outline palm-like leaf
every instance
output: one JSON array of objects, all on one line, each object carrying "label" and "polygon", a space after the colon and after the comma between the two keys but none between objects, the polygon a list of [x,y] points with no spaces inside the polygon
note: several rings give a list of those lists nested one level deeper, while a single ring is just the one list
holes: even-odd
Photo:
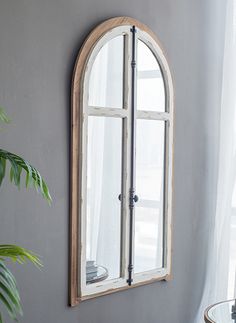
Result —
[{"label": "palm-like leaf", "polygon": [[21,157],[17,155],[2,149],[0,149],[0,186],[6,174],[6,161],[10,161],[10,180],[16,185],[20,188],[20,183],[22,170],[26,171],[26,180],[25,182],[27,187],[34,185],[35,188],[40,190],[43,196],[50,204],[51,198],[47,185],[36,168],[31,165]]},{"label": "palm-like leaf", "polygon": [[[22,264],[29,261],[38,267],[43,266],[38,256],[30,250],[14,245],[0,245],[0,301],[6,308],[11,318],[17,321],[17,315],[22,315],[22,311],[19,294],[14,276],[6,266],[4,262],[7,258],[15,262]],[[22,170],[24,170],[26,174],[26,187],[33,185],[36,189],[40,191],[45,199],[50,203],[51,201],[51,197],[47,185],[36,168],[31,165],[21,157],[17,155],[2,149],[0,149],[0,187],[6,174],[6,168],[7,160],[10,164],[10,181],[20,188],[20,183]],[[0,122],[9,123],[10,121],[4,110],[0,106]],[[0,314],[0,323],[3,323],[1,313]]]},{"label": "palm-like leaf", "polygon": [[[17,320],[17,315],[22,315],[22,311],[19,294],[14,276],[6,266],[3,261],[8,258],[12,260],[13,262],[17,262],[21,264],[25,263],[27,260],[31,262],[38,267],[43,266],[39,258],[36,254],[31,251],[21,247],[14,245],[0,245],[0,301],[4,304],[6,308],[8,313],[12,319]],[[2,323],[1,313],[0,315],[0,323]]]},{"label": "palm-like leaf", "polygon": [[21,264],[25,263],[28,261],[32,262],[35,266],[40,267],[42,267],[42,264],[39,258],[40,257],[30,250],[20,247],[19,246],[10,244],[11,245],[5,244],[7,245],[0,245],[0,260],[3,259],[9,258],[10,259],[14,262],[17,262]]},{"label": "palm-like leaf", "polygon": [[[20,188],[20,183],[22,170],[26,171],[26,187],[33,185],[37,190],[39,189],[44,197],[50,204],[51,198],[47,185],[36,168],[31,165],[25,160],[21,157],[6,150],[0,149],[0,187],[1,185],[6,173],[6,165],[7,159],[10,163],[10,180],[16,185]],[[10,119],[7,116],[3,108],[0,107],[0,122],[9,123]]]},{"label": "palm-like leaf", "polygon": [[[20,302],[20,299],[15,279],[13,275],[10,271],[6,266],[2,260],[0,260],[0,298],[1,302],[5,305],[5,309],[6,308],[8,313],[12,319],[17,320],[17,316],[18,314],[22,315],[22,310]],[[2,319],[0,314],[0,322],[2,323]]]},{"label": "palm-like leaf", "polygon": [[3,108],[1,106],[0,109],[0,121],[5,123],[9,123],[10,121],[10,120],[6,114]]}]

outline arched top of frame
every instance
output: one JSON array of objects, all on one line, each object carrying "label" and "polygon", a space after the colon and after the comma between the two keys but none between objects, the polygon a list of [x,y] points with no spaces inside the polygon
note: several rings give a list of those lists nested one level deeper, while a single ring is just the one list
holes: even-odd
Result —
[{"label": "arched top of frame", "polygon": [[[163,113],[164,117],[168,116],[168,120],[170,124],[168,137],[170,138],[168,149],[169,156],[172,156],[173,122],[173,86],[172,79],[167,60],[161,45],[156,36],[150,28],[135,19],[128,17],[116,17],[107,20],[100,24],[88,35],[79,52],[74,68],[71,92],[71,165],[70,179],[71,183],[70,210],[70,271],[69,298],[69,302],[71,306],[77,305],[80,299],[79,296],[78,286],[80,282],[79,269],[79,261],[78,257],[81,246],[78,237],[80,224],[79,203],[78,193],[80,189],[80,182],[81,163],[79,159],[81,155],[80,145],[83,139],[81,133],[82,123],[83,117],[82,113],[83,103],[83,94],[85,79],[87,64],[91,63],[90,58],[94,57],[98,49],[97,45],[99,40],[104,41],[103,36],[117,33],[117,27],[122,33],[123,27],[126,33],[130,26],[135,26],[138,30],[138,36],[149,48],[157,59],[161,69],[165,83],[166,96],[168,108],[167,113]],[[170,174],[172,174],[172,164],[170,161],[169,168]],[[167,237],[170,241],[170,232]],[[169,201],[171,207],[171,194]],[[168,262],[170,263],[170,253]],[[168,279],[168,274],[165,279]]]},{"label": "arched top of frame", "polygon": [[84,68],[89,56],[99,39],[114,28],[124,26],[135,26],[141,31],[145,33],[155,42],[159,49],[160,58],[160,62],[166,73],[167,82],[171,88],[172,93],[172,80],[171,76],[165,56],[161,45],[158,39],[153,31],[149,27],[137,20],[133,18],[129,17],[114,17],[103,22],[93,29],[84,42],[81,48],[77,57],[75,65],[73,74],[72,87],[72,104],[75,104],[74,100],[78,98],[81,88],[81,84]]}]

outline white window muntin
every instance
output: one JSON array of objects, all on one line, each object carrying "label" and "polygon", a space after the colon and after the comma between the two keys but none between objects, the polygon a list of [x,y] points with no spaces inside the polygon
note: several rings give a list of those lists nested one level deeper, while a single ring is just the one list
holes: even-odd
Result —
[{"label": "white window muntin", "polygon": [[137,119],[160,120],[165,121],[165,171],[164,180],[165,184],[164,199],[164,250],[164,264],[163,268],[156,269],[140,273],[135,273],[133,279],[135,284],[155,279],[161,278],[171,273],[171,237],[172,215],[172,175],[173,141],[173,87],[172,80],[167,61],[161,49],[149,34],[137,28],[137,38],[146,44],[157,60],[161,70],[164,81],[166,102],[165,103],[166,107],[165,108],[166,112],[147,111],[137,110],[136,115]]},{"label": "white window muntin", "polygon": [[[130,71],[129,64],[131,61],[131,41],[130,28],[133,26],[124,26],[115,28],[100,38],[94,47],[87,61],[87,67],[84,73],[83,88],[83,95],[82,128],[82,181],[82,185],[80,202],[81,212],[81,257],[80,266],[81,298],[87,298],[92,295],[107,292],[112,289],[119,289],[127,286],[128,247],[129,203],[128,199],[129,183],[129,156],[128,156],[130,141],[130,108]],[[122,173],[123,183],[123,194],[125,203],[122,206],[123,228],[122,241],[123,245],[121,259],[121,275],[122,277],[115,279],[87,285],[85,280],[86,276],[85,268],[86,260],[86,178],[87,155],[86,153],[87,141],[87,119],[89,115],[122,118],[123,120],[123,134],[128,140],[123,142],[124,146],[123,150],[124,160]],[[170,274],[171,266],[171,223],[172,187],[171,183],[172,173],[172,155],[173,133],[173,87],[170,72],[166,60],[162,51],[149,34],[138,29],[137,34],[137,38],[144,42],[150,48],[157,60],[162,70],[164,80],[166,95],[166,112],[144,111],[137,111],[137,119],[161,120],[166,121],[166,135],[165,154],[166,158],[165,175],[165,205],[164,210],[165,230],[164,235],[165,235],[164,268],[157,269],[141,273],[134,274],[134,279],[133,286],[143,282],[162,278]],[[126,67],[124,78],[124,106],[120,109],[105,107],[96,107],[88,106],[88,83],[91,70],[94,61],[98,53],[104,44],[111,39],[124,34],[126,44],[125,49],[125,58],[124,63]]]},{"label": "white window muntin", "polygon": [[[127,81],[129,77],[129,69],[127,68],[128,64],[125,64],[124,74],[124,89],[123,94],[125,97],[123,98],[124,106],[119,109],[116,108],[88,106],[88,86],[91,70],[96,57],[100,50],[107,42],[115,37],[123,35],[125,44],[124,62],[130,59],[129,50],[130,52],[130,36],[129,38],[130,26],[125,26],[121,27],[116,27],[99,39],[87,61],[87,68],[84,75],[83,102],[82,133],[83,141],[83,152],[82,171],[83,177],[82,181],[81,216],[81,242],[82,246],[81,253],[81,262],[80,266],[81,270],[81,296],[88,296],[97,293],[102,293],[110,289],[126,287],[127,285],[128,247],[128,216],[128,201],[127,194],[129,185],[128,180],[129,166],[128,159],[130,128],[129,126],[130,112],[128,108],[129,104],[129,91],[126,90],[127,86]],[[123,141],[123,162],[122,173],[123,201],[121,209],[122,215],[122,243],[121,266],[121,277],[88,285],[86,283],[86,271],[85,273],[86,256],[86,189],[87,159],[86,146],[87,148],[87,126],[88,116],[99,116],[119,118],[123,120],[123,137],[128,139]]]}]

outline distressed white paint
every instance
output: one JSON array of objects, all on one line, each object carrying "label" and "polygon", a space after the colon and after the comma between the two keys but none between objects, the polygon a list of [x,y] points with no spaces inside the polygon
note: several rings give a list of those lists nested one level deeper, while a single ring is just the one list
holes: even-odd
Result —
[{"label": "distressed white paint", "polygon": [[[83,79],[82,103],[80,133],[82,138],[80,155],[81,153],[80,171],[82,184],[80,198],[80,233],[79,242],[81,253],[81,259],[79,259],[80,275],[79,297],[81,300],[107,293],[120,289],[129,288],[126,281],[128,276],[127,270],[128,264],[128,254],[129,248],[128,244],[129,232],[129,199],[130,177],[130,147],[131,111],[130,107],[131,101],[130,92],[131,68],[130,70],[131,58],[131,43],[132,39],[130,31],[131,26],[127,25],[113,28],[99,39],[88,57]],[[123,198],[121,204],[123,223],[122,227],[123,231],[122,236],[121,277],[117,279],[107,280],[89,285],[86,285],[86,212],[87,160],[87,121],[89,115],[96,116],[123,118],[123,156],[122,179]],[[171,274],[171,252],[172,200],[172,176],[173,142],[173,87],[172,80],[168,64],[161,48],[147,32],[137,29],[137,38],[143,41],[150,49],[160,64],[164,80],[166,96],[166,112],[142,111],[136,111],[136,115],[138,119],[160,120],[166,121],[166,138],[165,157],[166,161],[165,170],[165,199],[164,218],[165,228],[164,237],[165,241],[164,260],[164,268],[157,269],[134,275],[134,279],[133,286],[154,280],[165,279]],[[88,106],[88,87],[91,70],[96,57],[103,45],[113,38],[124,34],[125,42],[125,53],[124,58],[125,67],[123,107],[117,108]]]},{"label": "distressed white paint", "polygon": [[[91,70],[96,57],[103,45],[116,36],[124,35],[126,47],[125,52],[125,56],[129,61],[131,47],[129,33],[130,27],[116,27],[99,39],[90,56],[87,65],[84,77],[83,100],[83,136],[86,140],[83,143],[83,148],[82,148],[84,159],[82,170],[83,177],[82,186],[82,213],[81,211],[82,227],[81,242],[82,246],[81,255],[81,289],[80,296],[82,300],[84,296],[89,296],[95,294],[104,292],[110,289],[119,288],[126,286],[127,275],[128,245],[127,241],[128,237],[128,211],[128,172],[127,165],[129,148],[127,142],[129,142],[130,132],[129,119],[130,119],[128,107],[130,92],[129,90],[125,91],[124,95],[124,106],[120,108],[98,107],[94,107],[88,106],[88,87]],[[86,264],[86,194],[86,187],[87,180],[86,176],[87,172],[86,149],[87,145],[87,121],[89,115],[96,116],[123,118],[123,126],[124,138],[125,145],[123,145],[123,167],[122,171],[123,187],[123,200],[121,206],[123,222],[122,229],[122,250],[124,251],[121,257],[121,277],[117,279],[109,280],[86,285]],[[125,69],[125,77],[124,81],[128,86],[129,71],[128,64]]]}]

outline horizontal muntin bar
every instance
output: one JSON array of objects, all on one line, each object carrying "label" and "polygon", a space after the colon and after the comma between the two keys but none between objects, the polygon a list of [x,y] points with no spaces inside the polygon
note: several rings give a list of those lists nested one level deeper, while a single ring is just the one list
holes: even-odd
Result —
[{"label": "horizontal muntin bar", "polygon": [[123,118],[128,116],[128,112],[126,109],[118,108],[102,107],[88,106],[86,110],[87,110],[87,114],[91,116],[101,116],[114,117],[118,117]]},{"label": "horizontal muntin bar", "polygon": [[168,112],[164,112],[148,111],[138,110],[137,113],[137,119],[142,119],[159,120],[163,120],[165,121],[170,120],[170,114]]}]

